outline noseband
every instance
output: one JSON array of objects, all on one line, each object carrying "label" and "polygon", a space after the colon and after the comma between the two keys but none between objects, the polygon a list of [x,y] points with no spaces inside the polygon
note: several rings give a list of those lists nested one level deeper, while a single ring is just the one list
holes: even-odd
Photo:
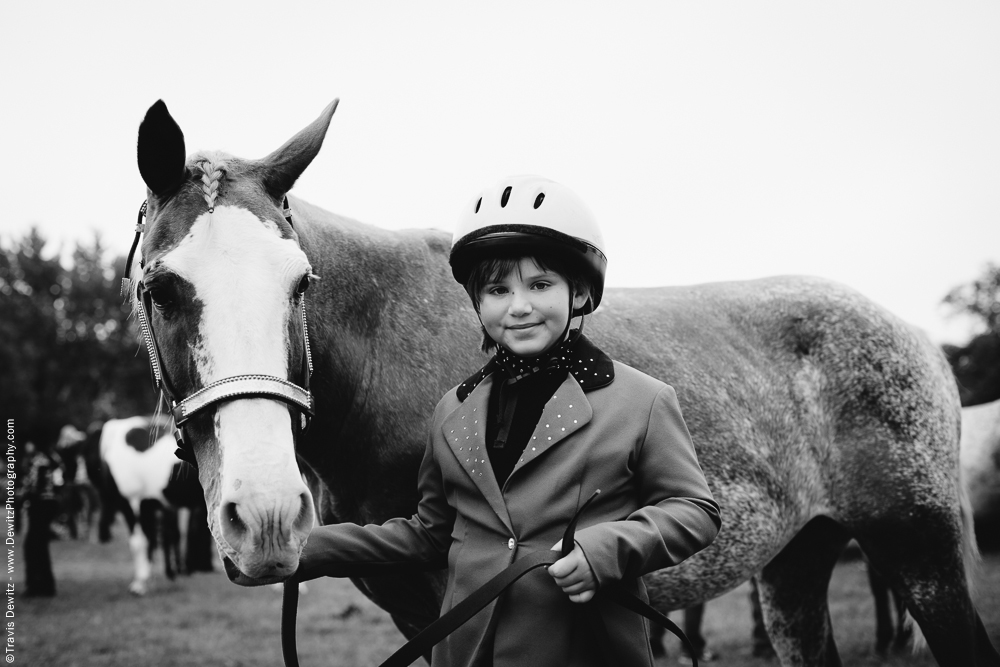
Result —
[{"label": "noseband", "polygon": [[[233,376],[210,383],[186,397],[180,398],[164,372],[149,313],[152,305],[150,294],[140,279],[135,286],[137,296],[140,328],[146,345],[156,388],[164,393],[169,401],[175,424],[174,436],[178,446],[176,457],[197,467],[192,445],[186,436],[185,425],[190,419],[218,403],[250,398],[265,398],[279,401],[298,409],[299,416],[296,440],[304,433],[313,414],[313,399],[309,387],[313,368],[305,306],[305,296],[300,294],[300,317],[303,340],[302,374],[303,386],[299,386],[287,380],[268,375],[250,374]],[[127,260],[122,283],[123,296],[132,291],[131,269],[134,255],[145,227],[144,220],[148,204],[144,201],[138,213],[135,235]],[[292,215],[286,197],[282,206],[286,221],[292,226]]]}]

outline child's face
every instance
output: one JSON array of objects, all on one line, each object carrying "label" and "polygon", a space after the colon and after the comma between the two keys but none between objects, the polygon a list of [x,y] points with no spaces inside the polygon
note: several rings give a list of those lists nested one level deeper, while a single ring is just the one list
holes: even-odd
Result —
[{"label": "child's face", "polygon": [[[480,295],[480,317],[489,337],[518,356],[529,357],[538,356],[560,341],[570,316],[570,285],[559,273],[541,269],[531,258],[523,258],[507,276],[485,285]],[[582,308],[587,295],[574,295],[573,308]]]}]

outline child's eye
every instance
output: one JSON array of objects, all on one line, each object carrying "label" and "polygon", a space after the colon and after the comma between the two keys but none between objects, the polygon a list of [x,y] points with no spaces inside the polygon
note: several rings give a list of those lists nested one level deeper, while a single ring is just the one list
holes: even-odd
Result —
[{"label": "child's eye", "polygon": [[487,288],[487,293],[491,295],[498,296],[503,295],[507,293],[507,288],[503,286],[494,286]]},{"label": "child's eye", "polygon": [[538,281],[532,284],[532,288],[536,290],[543,290],[551,286],[551,283],[547,281]]}]

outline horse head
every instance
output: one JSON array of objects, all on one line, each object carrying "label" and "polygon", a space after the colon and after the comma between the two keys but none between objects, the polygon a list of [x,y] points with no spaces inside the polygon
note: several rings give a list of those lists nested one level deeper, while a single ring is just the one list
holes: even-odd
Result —
[{"label": "horse head", "polygon": [[[331,103],[316,120],[275,151],[261,160],[245,160],[222,153],[202,152],[186,157],[183,134],[161,100],[149,109],[138,131],[138,167],[148,190],[141,264],[133,269],[134,302],[142,318],[155,372],[183,428],[182,448],[197,465],[208,508],[210,529],[228,565],[254,578],[285,577],[297,569],[300,550],[315,520],[314,501],[299,472],[294,442],[305,418],[300,407],[308,403],[308,343],[303,300],[313,274],[310,260],[302,250],[289,212],[284,209],[285,195],[318,152],[338,102]],[[188,419],[179,403],[196,395],[204,400]],[[286,387],[291,397],[280,395]]]}]

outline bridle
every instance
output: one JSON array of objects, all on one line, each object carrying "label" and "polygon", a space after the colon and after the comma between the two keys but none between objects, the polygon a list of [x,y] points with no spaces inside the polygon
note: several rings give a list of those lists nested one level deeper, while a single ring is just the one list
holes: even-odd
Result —
[{"label": "bridle", "polygon": [[[186,397],[180,397],[164,371],[150,316],[152,298],[140,279],[135,286],[140,328],[146,344],[155,386],[167,397],[175,424],[174,434],[178,447],[175,453],[179,459],[197,467],[192,445],[185,432],[185,425],[192,418],[218,403],[249,398],[267,398],[285,403],[298,410],[299,416],[295,437],[296,441],[304,434],[314,413],[314,402],[309,387],[313,368],[304,294],[300,295],[300,317],[303,342],[302,369],[302,386],[275,376],[259,374],[248,374],[232,376],[210,383]],[[122,295],[130,294],[133,288],[131,276],[132,261],[144,230],[148,202],[144,201],[138,213],[134,239],[126,263],[122,284]],[[283,213],[287,222],[292,226],[292,213],[286,196],[283,202]],[[144,266],[144,261],[140,258],[140,266]]]}]

